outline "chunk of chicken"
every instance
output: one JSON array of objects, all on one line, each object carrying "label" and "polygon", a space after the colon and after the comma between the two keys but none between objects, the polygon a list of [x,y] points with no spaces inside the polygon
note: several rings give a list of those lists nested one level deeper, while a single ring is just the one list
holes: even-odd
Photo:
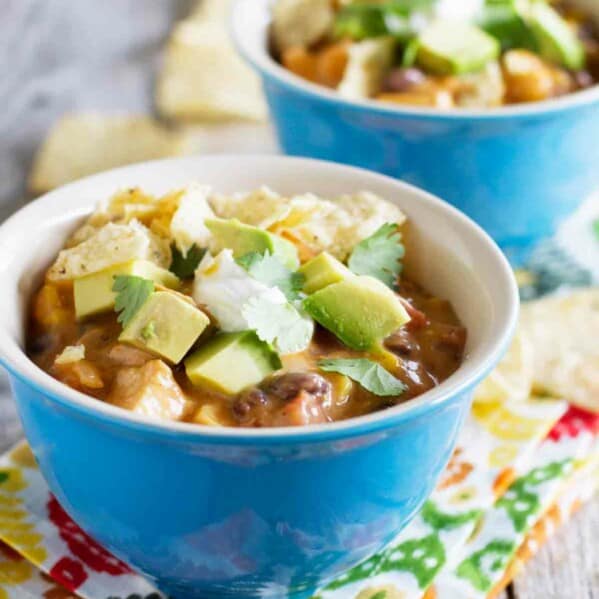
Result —
[{"label": "chunk of chicken", "polygon": [[349,57],[343,78],[338,88],[339,95],[349,99],[361,99],[374,97],[382,91],[385,76],[392,64],[396,45],[396,41],[390,36],[365,40],[351,45],[349,49]]},{"label": "chunk of chicken", "polygon": [[475,109],[479,109],[496,107],[503,104],[506,91],[506,88],[501,68],[498,62],[489,62],[481,71],[465,74],[456,78],[457,88],[455,94],[456,103],[459,107]]},{"label": "chunk of chicken", "polygon": [[153,418],[163,420],[180,420],[184,414],[186,407],[186,398],[173,376],[171,369],[162,360],[153,360],[140,367],[127,367],[119,370],[108,398],[108,402],[128,410]]},{"label": "chunk of chicken", "polygon": [[109,351],[108,354],[109,359],[121,366],[142,366],[153,358],[151,354],[140,349],[119,343],[114,345]]},{"label": "chunk of chicken", "polygon": [[526,50],[515,49],[505,53],[502,61],[503,73],[506,85],[507,100],[512,103],[541,101],[565,94],[573,90],[573,83],[569,73],[545,61],[533,53]]}]

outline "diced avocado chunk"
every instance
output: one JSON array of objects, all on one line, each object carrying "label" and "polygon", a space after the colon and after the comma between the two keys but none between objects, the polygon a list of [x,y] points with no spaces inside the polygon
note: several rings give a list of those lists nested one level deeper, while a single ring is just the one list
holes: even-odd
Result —
[{"label": "diced avocado chunk", "polygon": [[514,48],[536,50],[536,41],[531,30],[526,23],[521,13],[513,2],[506,2],[502,3],[488,3],[483,9],[480,17],[478,23],[482,29],[499,41],[503,50],[508,50]]},{"label": "diced avocado chunk", "polygon": [[169,291],[160,291],[153,293],[149,297],[119,336],[119,341],[130,344],[141,349],[151,352],[174,364],[180,362],[201,334],[210,324],[209,318],[190,301],[178,293]]},{"label": "diced avocado chunk", "polygon": [[467,23],[440,20],[431,24],[421,33],[417,59],[418,64],[427,71],[435,74],[448,75],[454,75],[477,71],[481,69],[489,62],[496,59],[500,53],[500,45],[497,40],[476,26]]},{"label": "diced avocado chunk", "polygon": [[142,259],[119,264],[74,280],[74,300],[76,316],[78,319],[114,309],[116,293],[112,290],[115,276],[124,275],[137,276],[151,280],[165,287],[177,289],[180,283],[179,279],[169,271],[159,267],[151,262]]},{"label": "diced avocado chunk", "polygon": [[221,333],[217,335],[185,360],[185,367],[187,375],[194,386],[210,388],[223,393],[232,395],[237,393],[249,386],[260,383],[265,377],[282,366],[279,356],[268,344],[260,340],[254,331],[243,331],[234,333]]},{"label": "diced avocado chunk", "polygon": [[263,253],[266,251],[279,258],[284,265],[293,270],[298,269],[299,263],[297,248],[289,241],[268,231],[243,223],[236,219],[215,219],[206,219],[205,224],[213,235],[219,250],[228,248],[233,250],[234,256],[238,258],[251,252]]},{"label": "diced avocado chunk", "polygon": [[409,321],[410,318],[397,295],[383,283],[369,276],[355,276],[341,282],[330,285],[304,299],[303,307],[315,320],[338,337],[343,343],[355,350],[368,350],[376,347],[383,339]]},{"label": "diced avocado chunk", "polygon": [[305,276],[303,291],[307,294],[311,294],[331,284],[338,283],[353,275],[353,273],[342,263],[330,254],[326,252],[322,252],[317,256],[304,264],[298,271]]},{"label": "diced avocado chunk", "polygon": [[537,41],[540,55],[544,58],[572,70],[579,70],[583,68],[585,63],[585,49],[575,32],[561,16],[550,6],[542,2],[536,2],[531,5],[527,20]]}]

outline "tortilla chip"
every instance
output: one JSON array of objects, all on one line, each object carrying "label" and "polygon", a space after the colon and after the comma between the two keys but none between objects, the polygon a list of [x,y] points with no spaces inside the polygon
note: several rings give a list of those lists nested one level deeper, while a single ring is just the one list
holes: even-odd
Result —
[{"label": "tortilla chip", "polygon": [[34,194],[42,193],[74,180],[109,169],[137,162],[184,154],[187,149],[186,137],[181,133],[168,130],[149,117],[128,115],[111,115],[88,113],[66,115],[53,128],[36,156],[29,180],[29,188]]},{"label": "tortilla chip", "polygon": [[533,346],[534,372],[533,391],[540,394],[547,394],[562,397],[575,405],[599,413],[599,287],[572,293],[566,296],[558,296],[524,304],[522,310],[520,327],[522,331],[530,340]]},{"label": "tortilla chip", "polygon": [[501,362],[492,372],[475,390],[474,399],[476,403],[495,403],[509,401],[523,401],[529,398],[532,390],[534,375],[534,352],[531,341],[523,334],[519,333],[515,338],[509,350]]},{"label": "tortilla chip", "polygon": [[252,225],[265,228],[286,238],[297,246],[304,261],[323,251],[328,251],[341,260],[345,260],[353,247],[359,242],[371,235],[381,226],[388,222],[403,224],[407,218],[397,206],[370,192],[360,192],[328,199],[308,193],[287,198],[265,187],[264,187],[249,193],[237,194],[230,196],[218,195],[211,197],[209,201],[215,213],[222,218],[235,218]]},{"label": "tortilla chip", "polygon": [[230,14],[232,4],[231,0],[198,0],[192,9],[188,18],[195,20],[217,20],[226,21]]},{"label": "tortilla chip", "polygon": [[176,120],[191,121],[203,120],[216,121],[231,119],[266,120],[267,110],[258,78],[237,54],[230,39],[227,23],[228,11],[209,2],[208,6],[199,9],[175,28],[167,45],[162,69],[159,75],[156,92],[156,102],[159,112],[166,117]]}]

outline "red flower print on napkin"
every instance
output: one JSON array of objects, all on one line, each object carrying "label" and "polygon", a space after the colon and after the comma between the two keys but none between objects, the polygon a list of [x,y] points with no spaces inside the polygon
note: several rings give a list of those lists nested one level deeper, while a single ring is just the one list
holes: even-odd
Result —
[{"label": "red flower print on napkin", "polygon": [[549,434],[549,438],[556,442],[563,438],[568,437],[574,438],[584,432],[595,434],[599,434],[599,415],[587,411],[571,405],[568,410],[553,428]]},{"label": "red flower print on napkin", "polygon": [[49,518],[59,529],[60,536],[67,544],[72,554],[79,559],[88,567],[96,572],[104,572],[114,576],[118,576],[131,573],[129,567],[108,552],[84,532],[68,515],[52,495],[47,505]]},{"label": "red flower print on napkin", "polygon": [[68,557],[63,557],[53,566],[49,573],[52,578],[70,591],[76,591],[86,580],[88,576],[82,564],[76,560]]}]

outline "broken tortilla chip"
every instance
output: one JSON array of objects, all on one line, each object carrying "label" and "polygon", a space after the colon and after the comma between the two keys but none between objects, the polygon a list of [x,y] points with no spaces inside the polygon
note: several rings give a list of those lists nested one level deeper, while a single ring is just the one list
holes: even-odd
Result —
[{"label": "broken tortilla chip", "polygon": [[267,110],[259,79],[237,54],[229,35],[227,24],[229,2],[219,1],[219,5],[211,3],[195,11],[191,16],[176,26],[166,47],[163,65],[158,78],[156,93],[156,105],[162,115],[171,119],[185,121],[266,120]]},{"label": "broken tortilla chip", "polygon": [[482,382],[476,389],[474,395],[474,401],[478,403],[498,403],[508,401],[524,401],[530,397],[534,378],[534,352],[531,342],[523,333],[519,332],[514,339],[509,350],[497,367]]},{"label": "broken tortilla chip", "polygon": [[520,325],[521,330],[531,342],[533,347],[534,371],[533,392],[561,397],[577,406],[595,412],[599,412],[599,287],[575,292],[562,296],[556,296],[524,304],[522,309]]},{"label": "broken tortilla chip", "polygon": [[29,190],[37,195],[74,180],[109,169],[137,162],[184,154],[187,150],[187,140],[184,134],[166,129],[150,117],[134,115],[109,115],[96,113],[67,114],[53,128],[37,154],[29,180]]}]

